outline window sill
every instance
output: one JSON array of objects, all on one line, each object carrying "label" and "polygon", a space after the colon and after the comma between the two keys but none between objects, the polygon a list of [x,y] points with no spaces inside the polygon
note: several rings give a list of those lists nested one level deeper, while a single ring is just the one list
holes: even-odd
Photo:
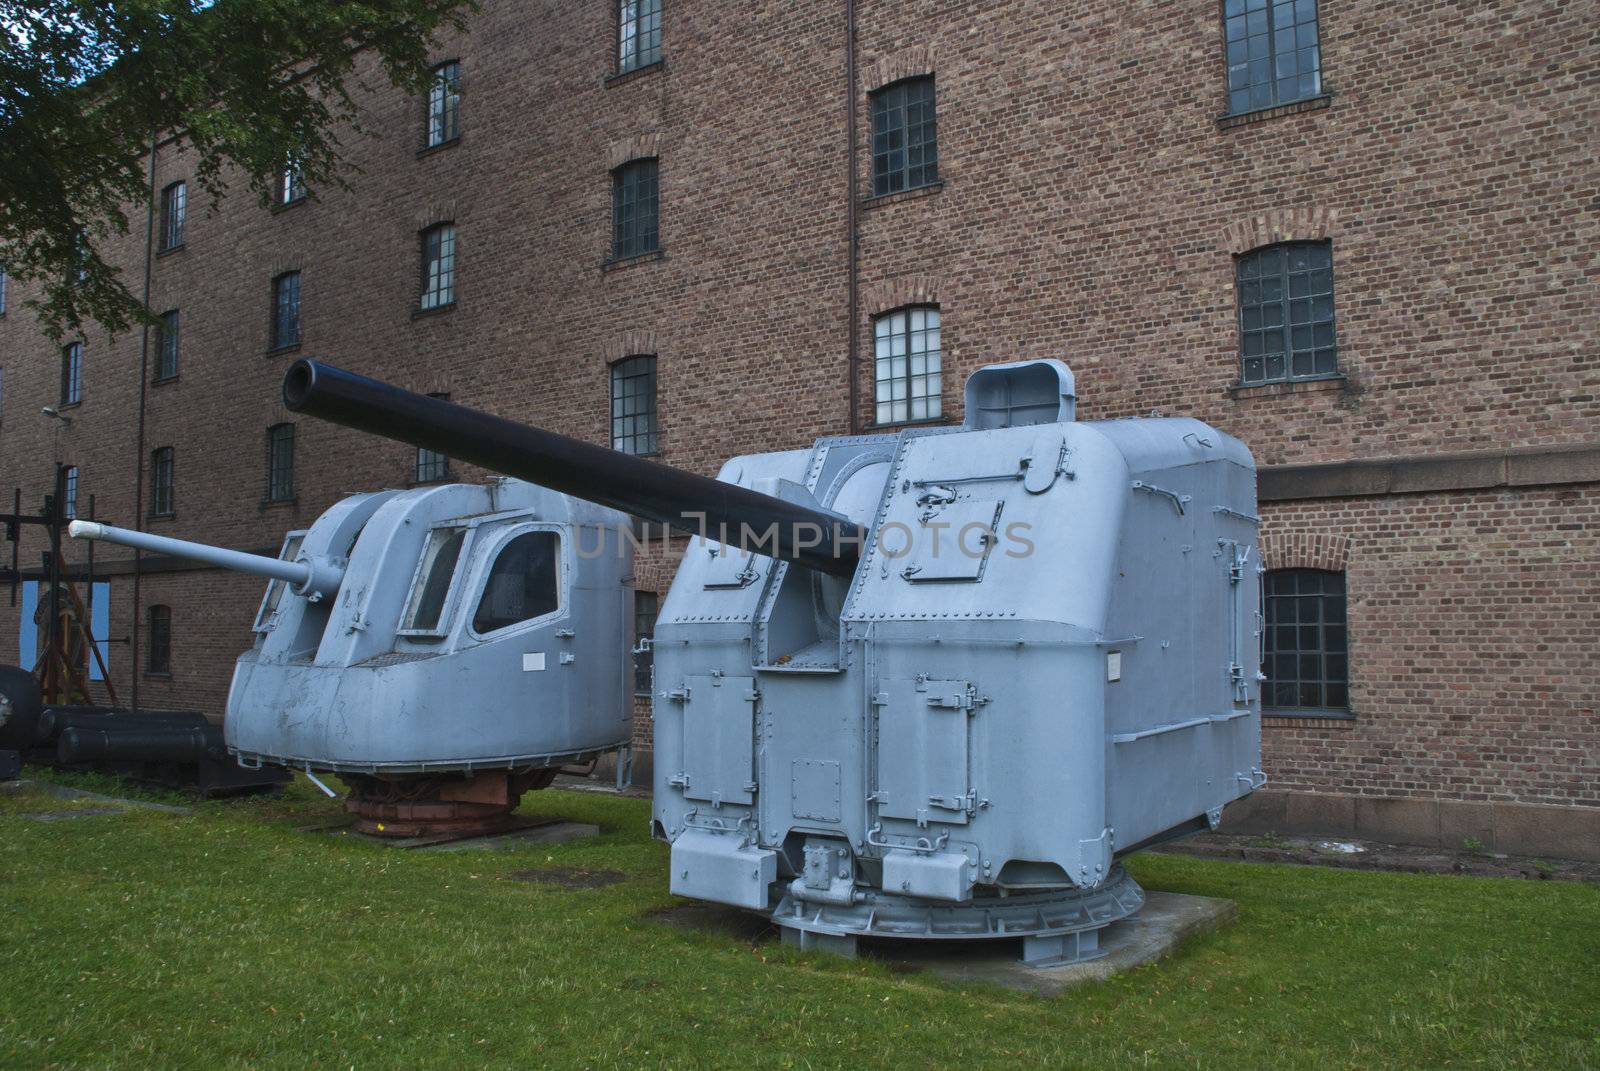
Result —
[{"label": "window sill", "polygon": [[940,416],[940,417],[892,422],[880,424],[869,422],[866,426],[869,430],[882,432],[900,429],[934,426],[954,426],[954,420],[948,416]]},{"label": "window sill", "polygon": [[1351,728],[1358,719],[1355,713],[1348,710],[1301,708],[1262,708],[1263,725],[1285,727],[1308,727]]},{"label": "window sill", "polygon": [[944,188],[943,180],[909,189],[865,198],[861,202],[862,209],[869,209],[937,194]]},{"label": "window sill", "polygon": [[1216,121],[1219,129],[1224,130],[1259,122],[1283,116],[1324,109],[1330,106],[1333,98],[1331,94],[1324,94],[1319,96],[1307,98],[1266,108],[1220,116]]},{"label": "window sill", "polygon": [[273,203],[270,207],[270,211],[275,214],[285,212],[305,204],[308,200],[307,196],[303,195],[291,201]]},{"label": "window sill", "polygon": [[170,681],[173,679],[173,674],[169,671],[146,670],[142,672],[142,679]]},{"label": "window sill", "polygon": [[301,348],[301,342],[296,342],[290,344],[270,349],[266,352],[264,356],[269,357],[275,357],[299,352]]},{"label": "window sill", "polygon": [[629,70],[612,73],[604,78],[603,83],[607,88],[613,87],[633,81],[649,74],[666,70],[664,60],[658,60],[652,63],[633,68]]},{"label": "window sill", "polygon": [[55,407],[58,411],[62,410],[79,408],[82,404],[81,400],[69,402],[58,402]]},{"label": "window sill", "polygon": [[151,387],[157,387],[174,383],[179,380],[179,376],[175,374],[170,376],[151,379]]},{"label": "window sill", "polygon": [[1317,378],[1269,382],[1258,384],[1235,384],[1228,387],[1228,392],[1234,400],[1344,390],[1348,383],[1348,374],[1338,373],[1333,375]]},{"label": "window sill", "polygon": [[175,510],[170,512],[158,513],[153,512],[147,515],[146,520],[174,520],[176,516]]},{"label": "window sill", "polygon": [[259,504],[259,509],[264,510],[277,507],[289,507],[298,508],[298,496],[285,499],[262,499]]},{"label": "window sill", "polygon": [[607,273],[641,264],[664,259],[664,250],[659,248],[650,252],[638,254],[627,257],[609,259],[603,262],[601,266],[602,273]]},{"label": "window sill", "polygon": [[156,257],[161,258],[184,251],[186,246],[183,242],[175,245],[162,248],[157,250]]},{"label": "window sill", "polygon": [[418,149],[415,156],[420,159],[457,146],[461,141],[461,134],[432,145],[426,145]]},{"label": "window sill", "polygon": [[428,318],[453,312],[457,306],[453,299],[452,301],[428,308],[415,308],[411,311],[410,318],[415,320]]}]

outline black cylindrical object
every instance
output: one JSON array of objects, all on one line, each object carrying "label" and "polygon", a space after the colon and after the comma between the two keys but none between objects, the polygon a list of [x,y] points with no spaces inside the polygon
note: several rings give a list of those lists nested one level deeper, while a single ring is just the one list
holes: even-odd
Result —
[{"label": "black cylindrical object", "polygon": [[42,700],[38,681],[27,671],[15,666],[0,666],[0,748],[19,751],[31,745],[42,706]]},{"label": "black cylindrical object", "polygon": [[38,747],[55,743],[67,728],[105,729],[115,731],[158,728],[184,728],[207,724],[204,714],[187,711],[142,711],[136,714],[123,711],[109,711],[104,708],[70,707],[46,707],[39,717],[34,742]]},{"label": "black cylindrical object", "polygon": [[287,408],[443,454],[649,520],[845,578],[852,576],[865,536],[860,526],[833,514],[568,437],[411,392],[313,360],[299,359],[289,368],[282,386]]},{"label": "black cylindrical object", "polygon": [[103,762],[164,762],[192,764],[208,756],[221,759],[226,755],[221,726],[207,726],[135,728],[116,730],[71,727],[62,732],[57,745],[57,760],[64,764]]}]

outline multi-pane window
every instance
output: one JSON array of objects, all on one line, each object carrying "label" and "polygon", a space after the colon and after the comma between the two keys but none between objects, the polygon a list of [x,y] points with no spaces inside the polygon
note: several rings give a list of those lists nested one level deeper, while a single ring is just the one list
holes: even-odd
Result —
[{"label": "multi-pane window", "polygon": [[1348,654],[1345,575],[1341,573],[1310,569],[1281,569],[1265,573],[1266,630],[1263,705],[1274,709],[1343,710],[1348,709]]},{"label": "multi-pane window", "polygon": [[611,366],[611,438],[613,448],[626,453],[641,455],[655,454],[657,450],[657,403],[656,358],[650,355],[640,355],[626,358]]},{"label": "multi-pane window", "polygon": [[874,322],[875,364],[875,420],[879,425],[936,418],[941,415],[941,362],[940,313],[937,307],[913,306],[877,317]]},{"label": "multi-pane window", "polygon": [[[420,447],[416,451],[415,472],[415,480],[418,484],[443,480],[449,477],[449,460],[448,455]],[[430,393],[429,397],[442,400],[448,400],[448,393]]]},{"label": "multi-pane window", "polygon": [[4,268],[0,268],[0,315],[4,315],[6,309],[8,282],[8,274]]},{"label": "multi-pane window", "polygon": [[1223,0],[1230,113],[1239,114],[1321,95],[1319,38],[1316,0]]},{"label": "multi-pane window", "polygon": [[652,642],[659,610],[659,597],[656,592],[636,591],[634,605],[634,646],[633,650],[634,690],[636,695],[650,695],[652,688],[653,660]]},{"label": "multi-pane window", "polygon": [[291,157],[280,174],[278,188],[278,200],[281,205],[289,205],[304,199],[307,193],[302,162],[298,157]]},{"label": "multi-pane window", "polygon": [[63,517],[70,519],[77,517],[78,486],[78,468],[74,466],[66,466],[63,471]]},{"label": "multi-pane window", "polygon": [[178,310],[171,310],[162,314],[158,337],[158,345],[153,380],[162,381],[178,376],[180,315]]},{"label": "multi-pane window", "polygon": [[152,673],[169,673],[171,668],[171,616],[170,607],[158,604],[150,606],[148,612],[147,655],[146,671]]},{"label": "multi-pane window", "polygon": [[1323,377],[1336,374],[1331,246],[1325,242],[1272,245],[1239,257],[1237,267],[1241,347],[1241,383],[1248,384]]},{"label": "multi-pane window", "polygon": [[163,190],[161,204],[160,247],[162,251],[176,248],[184,244],[184,232],[186,212],[186,184],[180,180],[169,185]]},{"label": "multi-pane window", "polygon": [[903,80],[872,95],[873,165],[873,195],[882,195],[933,184],[938,181],[934,83],[931,76]]},{"label": "multi-pane window", "polygon": [[420,307],[426,310],[448,305],[454,302],[454,276],[456,253],[456,229],[453,223],[441,223],[422,232],[421,285]]},{"label": "multi-pane window", "polygon": [[295,428],[292,423],[282,423],[269,427],[267,435],[268,470],[267,487],[267,500],[273,502],[291,501],[294,497],[294,438]]},{"label": "multi-pane window", "polygon": [[288,272],[276,277],[273,282],[273,299],[271,348],[278,349],[297,344],[300,340],[300,272]]},{"label": "multi-pane window", "polygon": [[160,447],[153,451],[151,457],[151,512],[153,516],[167,516],[174,513],[174,456],[173,447]]},{"label": "multi-pane window", "polygon": [[618,73],[624,73],[659,62],[661,58],[661,0],[619,0],[619,36]]},{"label": "multi-pane window", "polygon": [[4,399],[4,369],[0,366],[0,419],[3,419]]},{"label": "multi-pane window", "polygon": [[65,405],[75,404],[81,401],[83,360],[83,347],[81,342],[74,342],[63,347],[60,373],[60,404]]},{"label": "multi-pane window", "polygon": [[452,61],[434,67],[428,98],[427,133],[426,146],[431,147],[443,144],[457,138],[460,133],[459,115],[460,99],[460,72],[459,63]]},{"label": "multi-pane window", "polygon": [[658,223],[658,162],[654,157],[630,162],[613,171],[613,259],[622,259],[655,251],[659,246]]}]

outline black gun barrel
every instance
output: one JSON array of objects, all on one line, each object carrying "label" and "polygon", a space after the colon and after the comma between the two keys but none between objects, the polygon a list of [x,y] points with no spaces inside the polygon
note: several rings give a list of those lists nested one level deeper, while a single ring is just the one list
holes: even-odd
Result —
[{"label": "black gun barrel", "polygon": [[220,758],[226,754],[221,726],[209,725],[178,727],[170,726],[116,730],[73,727],[64,730],[57,743],[57,761],[67,765],[92,762],[167,762],[181,764],[194,764],[207,757]]},{"label": "black gun barrel", "polygon": [[286,408],[439,453],[652,521],[841,577],[852,576],[866,535],[859,526],[834,514],[631,455],[415,393],[311,359],[299,359],[287,370],[282,392]]}]

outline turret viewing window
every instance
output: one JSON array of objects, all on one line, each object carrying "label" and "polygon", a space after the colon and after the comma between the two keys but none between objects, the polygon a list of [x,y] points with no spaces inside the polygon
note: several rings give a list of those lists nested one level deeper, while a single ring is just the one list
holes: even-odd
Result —
[{"label": "turret viewing window", "polygon": [[938,180],[934,83],[932,77],[925,76],[902,80],[872,95],[872,126],[873,194],[879,196],[933,184]]},{"label": "turret viewing window", "polygon": [[1315,97],[1322,93],[1317,0],[1224,0],[1223,7],[1230,115],[1254,111]]},{"label": "turret viewing window", "polygon": [[653,252],[659,248],[658,206],[658,161],[653,158],[631,161],[613,171],[613,236],[612,259],[618,260]]},{"label": "turret viewing window", "polygon": [[558,607],[558,580],[560,541],[555,532],[535,531],[516,536],[501,549],[490,572],[472,621],[473,632],[482,635],[554,612]]},{"label": "turret viewing window", "polygon": [[441,634],[440,623],[467,534],[467,528],[441,528],[430,531],[402,620],[401,632],[434,635]]},{"label": "turret viewing window", "polygon": [[1240,320],[1241,360],[1240,383],[1246,385],[1337,376],[1331,249],[1328,242],[1306,242],[1267,246],[1237,258],[1237,288]]},{"label": "turret viewing window", "polygon": [[657,398],[656,359],[652,354],[627,357],[611,366],[611,438],[613,448],[623,452],[639,455],[657,454]]},{"label": "turret viewing window", "polygon": [[1266,612],[1265,673],[1262,696],[1264,708],[1292,713],[1345,712],[1348,708],[1348,652],[1345,574],[1311,569],[1281,569],[1265,573],[1263,594]]},{"label": "turret viewing window", "polygon": [[940,311],[935,307],[916,306],[902,309],[877,317],[874,322],[875,368],[875,422],[880,425],[938,418],[942,413]]},{"label": "turret viewing window", "polygon": [[617,73],[624,73],[659,62],[661,58],[661,0],[619,0],[618,37],[619,45]]},{"label": "turret viewing window", "polygon": [[456,230],[453,223],[441,223],[422,232],[422,267],[420,309],[427,310],[448,306],[454,302],[454,275],[456,251]]},{"label": "turret viewing window", "polygon": [[456,61],[441,64],[434,68],[428,99],[426,147],[434,147],[451,141],[460,136],[460,68]]}]

